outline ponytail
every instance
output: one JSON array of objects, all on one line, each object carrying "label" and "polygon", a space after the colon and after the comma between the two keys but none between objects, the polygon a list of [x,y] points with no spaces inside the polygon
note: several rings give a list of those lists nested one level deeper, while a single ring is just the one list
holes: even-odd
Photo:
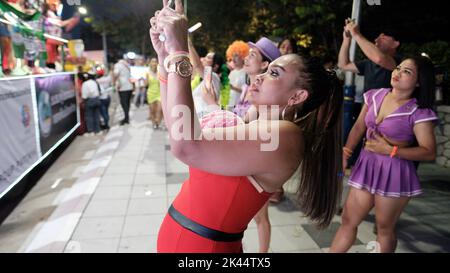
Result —
[{"label": "ponytail", "polygon": [[335,73],[327,72],[323,67],[311,62],[305,62],[303,74],[310,91],[310,98],[300,107],[300,126],[304,133],[305,145],[305,150],[300,173],[300,182],[298,192],[298,199],[302,212],[321,228],[326,228],[331,222],[339,205],[342,191],[342,181],[343,177],[341,152],[343,143],[342,126],[343,93]]}]

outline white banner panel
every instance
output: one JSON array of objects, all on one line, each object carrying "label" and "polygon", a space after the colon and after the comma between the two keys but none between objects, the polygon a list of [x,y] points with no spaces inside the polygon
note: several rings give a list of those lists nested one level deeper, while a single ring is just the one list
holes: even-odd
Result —
[{"label": "white banner panel", "polygon": [[0,195],[20,176],[33,164],[39,159],[36,143],[36,137],[35,124],[33,116],[33,109],[31,87],[29,78],[22,79],[0,80]]}]

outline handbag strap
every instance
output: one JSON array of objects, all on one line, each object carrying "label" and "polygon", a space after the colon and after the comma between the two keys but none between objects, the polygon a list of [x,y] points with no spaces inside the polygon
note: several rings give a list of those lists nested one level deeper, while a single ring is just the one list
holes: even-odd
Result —
[{"label": "handbag strap", "polygon": [[102,91],[100,90],[102,90],[98,82],[96,81],[98,80],[94,80],[97,86],[99,95],[100,97],[102,95]]}]

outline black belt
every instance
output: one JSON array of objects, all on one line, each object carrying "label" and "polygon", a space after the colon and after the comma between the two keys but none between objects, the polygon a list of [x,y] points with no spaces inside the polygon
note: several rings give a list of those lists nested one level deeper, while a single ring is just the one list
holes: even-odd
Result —
[{"label": "black belt", "polygon": [[183,215],[178,211],[171,205],[168,212],[169,214],[178,224],[202,237],[207,238],[214,241],[225,242],[232,242],[240,240],[243,238],[244,232],[236,233],[228,233],[208,228],[198,223],[197,223]]}]

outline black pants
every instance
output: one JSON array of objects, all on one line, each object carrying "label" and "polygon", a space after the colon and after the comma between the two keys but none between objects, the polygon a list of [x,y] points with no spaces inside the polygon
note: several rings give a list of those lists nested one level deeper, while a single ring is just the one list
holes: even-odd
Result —
[{"label": "black pants", "polygon": [[104,121],[104,125],[106,129],[107,128],[109,127],[109,111],[108,113],[110,103],[111,101],[111,97],[110,99],[109,95],[107,99],[100,99],[100,114]]},{"label": "black pants", "polygon": [[85,116],[85,120],[87,127],[87,132],[90,133],[96,133],[100,132],[100,100],[97,96],[96,98],[90,98],[86,99]]},{"label": "black pants", "polygon": [[131,98],[132,94],[132,90],[128,90],[130,91],[119,91],[120,102],[125,115],[124,122],[129,122],[129,113]]}]

